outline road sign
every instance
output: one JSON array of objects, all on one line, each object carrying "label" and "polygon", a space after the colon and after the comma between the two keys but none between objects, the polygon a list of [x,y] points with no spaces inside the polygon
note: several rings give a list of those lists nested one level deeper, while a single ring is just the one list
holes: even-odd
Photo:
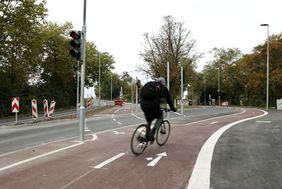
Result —
[{"label": "road sign", "polygon": [[12,97],[12,112],[19,112],[19,97]]}]

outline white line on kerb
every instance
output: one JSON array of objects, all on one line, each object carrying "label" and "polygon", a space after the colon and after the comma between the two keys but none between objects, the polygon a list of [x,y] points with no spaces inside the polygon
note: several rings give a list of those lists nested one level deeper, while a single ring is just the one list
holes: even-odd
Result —
[{"label": "white line on kerb", "polygon": [[0,168],[0,172],[16,166],[29,162],[30,162],[37,159],[50,155],[55,153],[69,149],[77,146],[82,144],[84,143],[77,143],[79,144],[70,145],[72,146],[67,146],[67,147],[56,150],[43,154],[27,159],[13,164]]},{"label": "white line on kerb", "polygon": [[260,110],[264,112],[264,114],[258,116],[252,117],[234,122],[227,125],[219,129],[209,137],[209,138],[204,144],[201,149],[199,153],[192,173],[189,181],[187,189],[210,189],[210,180],[211,164],[214,148],[219,138],[226,130],[235,125],[243,122],[261,117],[262,117],[268,114],[269,113],[262,110]]},{"label": "white line on kerb", "polygon": [[119,158],[123,156],[124,154],[125,156],[125,153],[121,153],[117,155],[99,164],[94,167],[91,168],[99,169],[106,165]]}]

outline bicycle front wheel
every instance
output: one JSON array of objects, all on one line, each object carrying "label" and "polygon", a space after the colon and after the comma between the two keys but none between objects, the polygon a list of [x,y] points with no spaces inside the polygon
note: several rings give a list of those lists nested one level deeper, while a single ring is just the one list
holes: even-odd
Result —
[{"label": "bicycle front wheel", "polygon": [[131,150],[133,154],[138,155],[142,153],[146,149],[148,142],[146,139],[146,135],[147,127],[145,124],[140,124],[135,130],[132,136],[131,141]]},{"label": "bicycle front wheel", "polygon": [[170,133],[170,125],[169,121],[165,120],[164,120],[161,125],[157,130],[156,136],[156,140],[157,144],[161,146],[165,144],[167,141],[169,137]]}]

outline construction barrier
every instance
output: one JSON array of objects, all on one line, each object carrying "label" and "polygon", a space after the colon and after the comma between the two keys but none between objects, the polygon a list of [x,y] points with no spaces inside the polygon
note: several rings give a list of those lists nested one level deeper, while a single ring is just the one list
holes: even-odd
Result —
[{"label": "construction barrier", "polygon": [[50,108],[48,113],[48,117],[52,117],[54,112],[56,102],[55,101],[51,101]]},{"label": "construction barrier", "polygon": [[88,111],[91,107],[92,100],[89,98],[87,100],[87,109]]},{"label": "construction barrier", "polygon": [[45,119],[48,118],[48,100],[44,99],[43,103],[44,111],[44,117]]},{"label": "construction barrier", "polygon": [[36,99],[32,99],[31,103],[32,105],[32,117],[33,119],[37,119],[38,117],[37,104],[37,100]]}]

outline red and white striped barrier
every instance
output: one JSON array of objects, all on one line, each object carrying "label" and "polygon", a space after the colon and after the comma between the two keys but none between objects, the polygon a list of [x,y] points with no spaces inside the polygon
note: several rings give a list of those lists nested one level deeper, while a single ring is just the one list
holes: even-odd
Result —
[{"label": "red and white striped barrier", "polygon": [[19,112],[19,97],[12,97],[12,112]]},{"label": "red and white striped barrier", "polygon": [[50,108],[48,113],[48,117],[52,117],[54,112],[56,102],[55,101],[51,101]]},{"label": "red and white striped barrier", "polygon": [[49,114],[48,113],[48,100],[44,99],[43,103],[44,111],[44,117],[45,119],[48,118]]},{"label": "red and white striped barrier", "polygon": [[19,111],[19,97],[12,97],[12,112],[16,113],[15,114],[15,115],[16,125],[17,123],[17,119],[18,121],[17,114]]},{"label": "red and white striped barrier", "polygon": [[91,107],[91,99],[87,99],[87,109],[88,111]]},{"label": "red and white striped barrier", "polygon": [[32,118],[34,118],[34,119],[38,118],[37,104],[37,100],[36,99],[32,99],[31,103],[32,105]]}]

